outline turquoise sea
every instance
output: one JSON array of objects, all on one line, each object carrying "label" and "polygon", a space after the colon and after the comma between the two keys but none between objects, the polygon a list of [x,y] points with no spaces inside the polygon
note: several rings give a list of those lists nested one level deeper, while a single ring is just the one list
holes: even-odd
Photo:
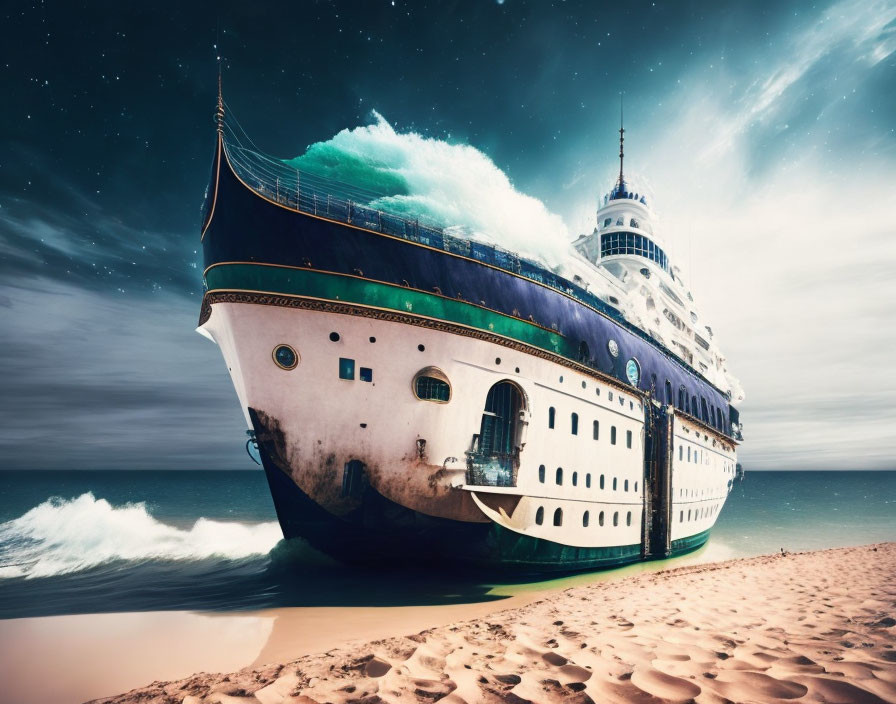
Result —
[{"label": "turquoise sea", "polygon": [[[507,576],[427,570],[376,570],[338,565],[297,541],[283,542],[262,471],[1,471],[0,482],[0,618],[99,612],[162,610],[244,610],[283,606],[369,606],[463,603],[501,598],[494,587],[507,583]],[[896,472],[755,472],[736,483],[709,541],[698,553],[664,563],[704,558],[714,560],[776,552],[810,550],[896,540]]]}]

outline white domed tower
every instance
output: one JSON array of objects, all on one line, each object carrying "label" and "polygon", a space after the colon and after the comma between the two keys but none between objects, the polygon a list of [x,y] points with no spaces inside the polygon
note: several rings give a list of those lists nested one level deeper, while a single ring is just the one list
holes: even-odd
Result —
[{"label": "white domed tower", "polygon": [[743,392],[738,381],[728,373],[725,359],[714,340],[713,331],[698,311],[694,298],[682,279],[679,269],[671,263],[665,244],[656,226],[656,217],[645,194],[624,179],[624,127],[620,124],[620,167],[618,179],[612,189],[599,202],[596,227],[591,234],[581,236],[572,244],[577,251],[610,280],[610,288],[595,286],[621,295],[607,297],[608,301],[619,309],[627,319],[667,347],[688,364],[736,401],[742,400]]}]

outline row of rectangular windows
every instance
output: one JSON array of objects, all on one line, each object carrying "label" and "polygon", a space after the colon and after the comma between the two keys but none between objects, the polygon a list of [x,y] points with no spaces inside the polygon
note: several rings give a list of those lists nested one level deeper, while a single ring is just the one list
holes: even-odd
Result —
[{"label": "row of rectangular windows", "polygon": [[668,259],[664,251],[648,238],[642,235],[628,232],[616,232],[601,235],[601,257],[625,254],[633,254],[647,258],[659,264],[664,270],[668,270]]},{"label": "row of rectangular windows", "polygon": [[[711,506],[709,507],[705,507],[698,509],[688,509],[687,514],[687,521],[692,521],[692,510],[693,512],[693,520],[698,520],[715,514],[718,510],[719,506]],[[680,510],[680,515],[679,522],[685,522],[685,515],[684,510]]]},{"label": "row of rectangular windows", "polygon": [[[563,467],[557,467],[555,474],[555,482],[558,486],[563,484]],[[545,465],[540,465],[538,471],[539,483],[545,483],[546,479],[546,470]],[[578,472],[574,471],[571,478],[571,482],[573,486],[578,486]],[[591,473],[586,473],[585,478],[585,488],[591,488]],[[599,477],[599,489],[605,489],[605,475],[601,474]],[[618,486],[616,477],[612,478],[612,490],[616,491]],[[629,491],[629,480],[625,478],[623,491]],[[634,481],[633,492],[638,492],[638,482]]]},{"label": "row of rectangular windows", "polygon": [[704,498],[707,492],[711,492],[711,490],[706,488],[698,490],[696,489],[690,489],[680,488],[679,493],[679,498]]},{"label": "row of rectangular windows", "polygon": [[[577,413],[571,413],[571,434],[578,435],[579,423],[579,417]],[[556,423],[556,409],[550,406],[548,416],[548,425],[549,429],[555,429]],[[599,434],[600,426],[598,420],[594,420],[592,426],[592,434],[594,440],[599,440]],[[615,425],[611,426],[610,437],[610,443],[614,446],[617,442],[617,429]],[[631,449],[633,442],[633,434],[631,430],[626,430],[626,442],[627,448]]]},{"label": "row of rectangular windows", "polygon": [[[672,384],[667,378],[665,384],[665,400],[668,405],[673,405],[682,410],[723,432],[730,433],[730,429],[723,416],[721,409],[708,402],[701,395],[699,405],[697,395],[689,396],[684,385],[680,386],[678,392],[678,403],[674,404]],[[657,394],[657,381],[656,374],[651,374],[652,390]]]},{"label": "row of rectangular windows", "polygon": [[[704,451],[696,448],[692,449],[689,445],[687,448],[687,463],[701,464],[703,460],[703,456]],[[733,474],[734,472],[733,468],[727,462],[723,467],[725,474]],[[684,445],[678,445],[679,453],[679,461],[684,462]]]},{"label": "row of rectangular windows", "polygon": [[[553,525],[558,527],[563,525],[563,510],[559,507],[555,509],[553,516]],[[544,508],[539,506],[536,512],[535,521],[537,525],[542,525],[544,521]],[[590,522],[590,511],[587,510],[582,513],[582,523],[583,527],[588,527]],[[605,522],[605,511],[599,511],[598,522],[599,526],[604,526]],[[613,512],[613,526],[619,526],[619,511]],[[632,521],[632,512],[628,511],[626,517],[626,525],[631,527]]]}]

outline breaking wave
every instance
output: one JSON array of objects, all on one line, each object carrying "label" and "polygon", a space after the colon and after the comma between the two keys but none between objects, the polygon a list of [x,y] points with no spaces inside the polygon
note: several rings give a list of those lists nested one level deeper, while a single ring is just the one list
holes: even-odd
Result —
[{"label": "breaking wave", "polygon": [[212,558],[236,560],[265,555],[283,538],[277,522],[253,524],[217,521],[200,518],[187,530],[164,524],[153,517],[142,502],[116,506],[87,492],[74,499],[51,498],[16,519],[0,524],[0,578],[24,577],[28,578],[45,577],[75,572],[117,561],[137,562],[154,561],[192,561]]},{"label": "breaking wave", "polygon": [[376,195],[369,204],[373,207],[407,216],[429,219],[444,227],[455,229],[452,233],[497,245],[555,267],[562,265],[569,253],[570,234],[560,216],[551,213],[541,201],[516,190],[506,174],[486,155],[474,147],[425,137],[413,132],[399,133],[378,113],[373,111],[374,124],[343,130],[329,140],[311,145],[304,154],[287,162],[290,166],[367,190]]}]

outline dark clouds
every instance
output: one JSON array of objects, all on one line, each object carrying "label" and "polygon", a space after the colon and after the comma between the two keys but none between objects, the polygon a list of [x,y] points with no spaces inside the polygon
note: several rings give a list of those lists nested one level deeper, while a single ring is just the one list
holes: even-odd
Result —
[{"label": "dark clouds", "polygon": [[[361,121],[375,108],[399,128],[470,143],[488,153],[517,185],[565,215],[572,230],[588,229],[596,196],[612,173],[618,96],[624,90],[632,168],[650,174],[672,223],[689,223],[697,243],[695,283],[748,394],[746,423],[760,431],[743,450],[765,466],[817,466],[817,438],[843,432],[844,421],[866,442],[872,466],[883,466],[894,385],[886,377],[862,392],[879,411],[844,420],[822,394],[801,395],[782,405],[775,392],[788,382],[771,350],[787,350],[789,366],[817,364],[811,375],[862,376],[854,356],[834,353],[814,331],[796,332],[781,301],[789,298],[819,317],[813,302],[845,287],[831,282],[886,275],[868,256],[815,257],[811,266],[788,266],[788,259],[751,259],[757,236],[787,242],[791,233],[746,224],[788,217],[810,222],[838,190],[837,176],[877,199],[896,171],[893,3],[720,3],[464,2],[413,3],[339,2],[125,5],[113,3],[7,3],[0,16],[0,90],[4,96],[0,140],[0,367],[8,400],[0,410],[0,465],[36,467],[242,467],[244,425],[218,349],[194,333],[200,297],[199,211],[211,164],[216,51],[225,57],[225,90],[229,103],[260,148],[286,157]],[[848,310],[833,309],[837,334],[862,336],[852,346],[886,348],[879,318],[892,315],[861,287],[848,296],[853,310],[863,309],[857,333]],[[769,212],[754,196],[773,186],[805,199]],[[731,233],[702,269],[701,232],[722,232]],[[863,230],[881,252],[892,240],[892,219]],[[753,293],[734,314],[718,293],[730,285]],[[850,451],[840,439],[830,445],[833,466],[846,466]],[[695,258],[676,234],[679,260]],[[828,230],[823,247],[835,247],[836,230]],[[820,413],[809,423],[806,407],[816,404]],[[879,202],[872,208],[875,220],[887,217]],[[703,196],[719,206],[689,204]],[[763,298],[763,290],[776,290],[781,299]]]}]

